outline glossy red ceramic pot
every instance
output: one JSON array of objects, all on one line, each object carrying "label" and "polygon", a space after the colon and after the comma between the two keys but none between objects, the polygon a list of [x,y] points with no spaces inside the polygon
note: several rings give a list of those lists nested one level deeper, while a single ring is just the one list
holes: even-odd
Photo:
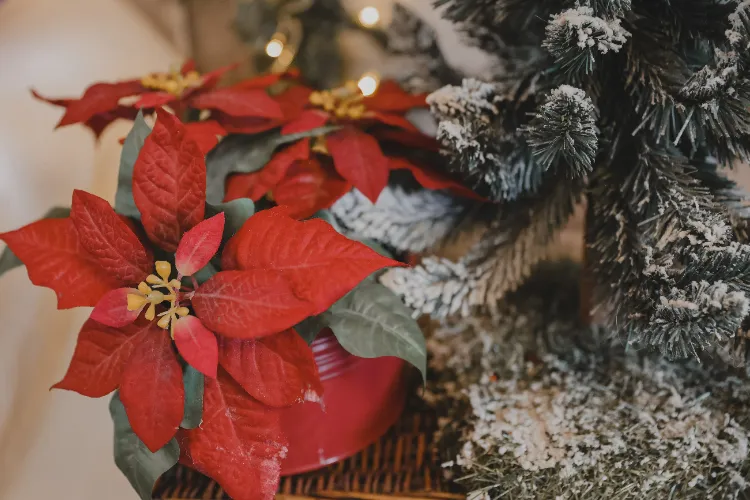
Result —
[{"label": "glossy red ceramic pot", "polygon": [[324,390],[322,404],[309,402],[295,405],[283,411],[281,419],[282,427],[289,441],[289,450],[286,458],[282,463],[282,475],[291,475],[311,471],[351,456],[375,441],[397,420],[403,409],[406,395],[403,360],[391,357],[365,359],[353,356],[344,350],[330,331],[323,331],[311,345],[319,371]]}]

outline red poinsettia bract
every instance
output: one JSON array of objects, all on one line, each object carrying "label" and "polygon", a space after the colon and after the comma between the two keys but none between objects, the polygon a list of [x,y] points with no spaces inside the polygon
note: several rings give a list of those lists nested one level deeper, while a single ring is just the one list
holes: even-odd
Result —
[{"label": "red poinsettia bract", "polygon": [[[45,97],[32,89],[33,96],[48,103],[66,108],[57,128],[80,123],[91,129],[97,138],[108,125],[119,118],[133,120],[140,108],[149,113],[160,107],[169,106],[179,115],[187,108],[212,111],[211,130],[226,133],[220,119],[225,118],[230,124],[237,119],[282,120],[283,113],[279,104],[268,96],[263,87],[279,79],[281,74],[249,80],[245,84],[224,88],[217,88],[217,84],[224,74],[235,66],[227,66],[202,75],[196,71],[192,61],[188,61],[180,69],[166,73],[152,73],[141,78],[111,83],[96,83],[87,88],[79,99],[53,99]],[[208,131],[196,127],[194,134]]]},{"label": "red poinsettia bract", "polygon": [[[71,390],[90,397],[101,397],[118,389],[132,429],[151,451],[158,450],[176,436],[181,445],[183,460],[215,479],[236,499],[273,498],[286,445],[274,409],[319,396],[322,390],[311,350],[292,327],[308,316],[323,312],[373,271],[398,264],[341,235],[323,220],[295,221],[280,207],[255,214],[226,242],[219,257],[225,223],[223,212],[206,219],[206,168],[203,154],[176,117],[161,110],[152,133],[148,136],[133,169],[133,193],[145,234],[134,231],[132,223],[118,215],[104,199],[82,191],[74,191],[70,217],[40,221],[0,236],[27,267],[32,282],[55,290],[59,307],[95,306],[88,321],[83,325],[69,369],[56,388]],[[179,429],[185,400],[182,370],[185,362],[206,376],[202,425],[194,430]],[[193,276],[209,264],[221,269],[199,285]]]},{"label": "red poinsettia bract", "polygon": [[336,125],[340,128],[312,141],[306,137],[279,151],[261,171],[231,176],[226,185],[226,200],[245,197],[257,200],[267,195],[280,204],[289,205],[293,216],[303,218],[330,206],[353,186],[374,202],[386,185],[391,170],[410,170],[417,181],[428,189],[450,189],[463,196],[477,196],[468,189],[405,158],[388,157],[382,151],[380,141],[400,142],[408,146],[419,145],[422,149],[437,150],[438,146],[433,139],[421,133],[404,115],[409,110],[426,106],[425,95],[410,95],[393,82],[387,81],[382,83],[374,95],[367,97],[362,94],[355,83],[351,82],[344,87],[330,91],[314,92],[303,87],[294,87],[276,98],[285,110],[286,122],[281,129],[282,135],[305,132],[327,125]]}]

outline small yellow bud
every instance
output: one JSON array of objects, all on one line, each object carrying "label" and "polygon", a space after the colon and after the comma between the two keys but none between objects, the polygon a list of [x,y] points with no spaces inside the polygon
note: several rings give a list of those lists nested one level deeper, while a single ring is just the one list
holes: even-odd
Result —
[{"label": "small yellow bud", "polygon": [[156,261],[155,266],[157,273],[162,279],[165,282],[169,281],[169,278],[172,270],[170,262],[165,261]]},{"label": "small yellow bud", "polygon": [[147,295],[149,296],[147,297],[149,302],[155,305],[162,303],[165,299],[165,297],[163,293],[159,291],[153,291]]},{"label": "small yellow bud", "polygon": [[193,83],[197,83],[201,78],[200,74],[196,71],[191,71],[186,75],[185,76],[185,80],[188,82]]},{"label": "small yellow bud", "polygon": [[179,290],[181,286],[181,284],[180,280],[174,279],[169,282],[169,286],[174,289],[177,290]]},{"label": "small yellow bud", "polygon": [[172,80],[165,83],[165,90],[170,93],[173,94],[178,94],[180,91],[179,85],[176,81]]},{"label": "small yellow bud", "polygon": [[165,315],[158,320],[157,324],[160,328],[165,329],[168,327],[171,319],[171,315]]},{"label": "small yellow bud", "polygon": [[330,155],[328,150],[326,141],[324,137],[320,136],[321,137],[317,137],[311,149],[314,152],[326,155]]},{"label": "small yellow bud", "polygon": [[151,303],[147,309],[147,310],[144,316],[148,321],[152,321],[155,317],[156,313],[155,304]]},{"label": "small yellow bud", "polygon": [[181,317],[187,316],[189,313],[189,309],[186,307],[180,307],[175,310],[176,314]]},{"label": "small yellow bud", "polygon": [[140,295],[132,294],[127,294],[127,309],[130,311],[135,311],[139,309],[145,305],[147,301],[146,297]]},{"label": "small yellow bud", "polygon": [[318,92],[312,92],[309,97],[309,102],[313,105],[318,106],[322,105],[324,101],[322,93]]},{"label": "small yellow bud", "polygon": [[347,107],[342,105],[343,106],[339,106],[335,111],[335,114],[337,118],[343,118],[347,116],[348,112],[348,111]]},{"label": "small yellow bud", "polygon": [[349,109],[348,114],[349,118],[356,120],[360,119],[364,116],[365,108],[362,104],[358,106],[354,106]]},{"label": "small yellow bud", "polygon": [[137,287],[140,293],[144,295],[146,295],[151,292],[151,287],[148,286],[145,282],[141,282]]},{"label": "small yellow bud", "polygon": [[146,279],[147,282],[153,285],[159,285],[163,283],[163,280],[155,275],[151,274]]}]

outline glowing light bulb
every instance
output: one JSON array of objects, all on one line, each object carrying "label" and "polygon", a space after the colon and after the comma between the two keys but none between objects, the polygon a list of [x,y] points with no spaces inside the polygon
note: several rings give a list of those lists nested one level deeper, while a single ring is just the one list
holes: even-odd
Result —
[{"label": "glowing light bulb", "polygon": [[360,78],[357,85],[364,96],[369,96],[375,93],[379,85],[379,81],[378,76],[372,73],[367,73]]},{"label": "glowing light bulb", "polygon": [[265,49],[266,53],[269,57],[278,58],[282,53],[284,48],[284,44],[280,40],[276,39],[273,39],[268,42]]},{"label": "glowing light bulb", "polygon": [[369,6],[362,9],[359,13],[358,17],[361,24],[366,27],[373,27],[379,22],[380,18],[380,14],[377,8]]}]

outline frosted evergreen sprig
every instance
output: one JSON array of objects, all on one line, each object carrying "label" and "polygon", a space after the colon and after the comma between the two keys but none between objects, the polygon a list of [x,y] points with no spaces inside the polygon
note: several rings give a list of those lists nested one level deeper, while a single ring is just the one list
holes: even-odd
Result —
[{"label": "frosted evergreen sprig", "polygon": [[609,21],[595,16],[592,7],[576,7],[551,17],[546,29],[546,38],[542,45],[555,57],[557,62],[565,72],[575,75],[584,74],[589,74],[593,71],[597,55],[605,55],[611,52],[618,52],[626,42],[630,33],[622,27],[619,18]]},{"label": "frosted evergreen sprig", "polygon": [[549,246],[557,231],[570,217],[581,194],[582,185],[578,183],[560,182],[548,187],[546,196],[531,200],[524,200],[503,207],[479,241],[457,263],[441,258],[427,258],[413,268],[393,268],[381,276],[381,282],[403,298],[404,302],[415,310],[416,314],[426,314],[436,318],[444,318],[458,314],[465,316],[478,308],[495,312],[499,303],[507,294],[520,286],[536,265],[546,257],[550,250]]},{"label": "frosted evergreen sprig", "polygon": [[448,85],[430,94],[427,98],[427,103],[430,107],[432,113],[440,120],[444,120],[459,117],[465,117],[472,116],[485,121],[489,123],[499,112],[497,105],[498,99],[498,92],[495,85],[471,78],[463,80],[460,86]]},{"label": "frosted evergreen sprig", "polygon": [[535,158],[543,168],[548,169],[562,160],[566,161],[567,172],[570,177],[582,177],[591,171],[598,147],[598,130],[596,124],[597,113],[593,103],[583,90],[567,85],[562,85],[551,92],[544,104],[539,108],[529,126],[524,129]]},{"label": "frosted evergreen sprig", "polygon": [[346,231],[359,237],[373,240],[401,251],[420,252],[427,250],[437,245],[450,235],[464,219],[468,206],[443,192],[425,189],[414,191],[409,191],[397,186],[386,187],[380,195],[375,205],[355,188],[337,201],[331,208],[331,212]]},{"label": "frosted evergreen sprig", "polygon": [[428,96],[427,101],[438,122],[437,138],[443,147],[444,153],[449,159],[450,170],[477,193],[493,201],[513,200],[527,193],[536,191],[541,184],[544,169],[535,161],[528,146],[524,142],[520,133],[505,131],[498,119],[502,97],[498,96],[499,86],[472,79],[464,79],[460,86],[447,85]]}]

